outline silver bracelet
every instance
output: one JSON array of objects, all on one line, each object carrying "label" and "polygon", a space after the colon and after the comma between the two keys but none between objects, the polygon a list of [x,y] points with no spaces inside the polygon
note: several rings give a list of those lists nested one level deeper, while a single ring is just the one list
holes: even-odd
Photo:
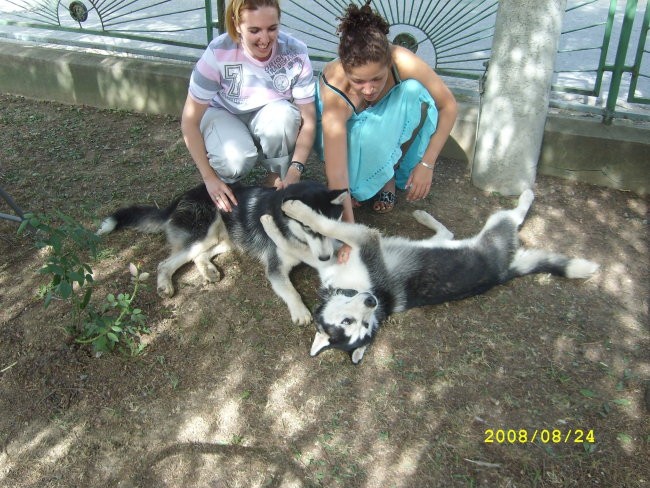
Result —
[{"label": "silver bracelet", "polygon": [[426,163],[427,162],[421,161],[420,164],[427,168],[431,170],[434,170],[434,165]]}]

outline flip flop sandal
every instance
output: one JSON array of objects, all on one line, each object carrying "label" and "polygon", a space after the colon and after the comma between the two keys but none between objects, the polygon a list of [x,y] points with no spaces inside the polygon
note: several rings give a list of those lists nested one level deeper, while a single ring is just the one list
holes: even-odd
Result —
[{"label": "flip flop sandal", "polygon": [[382,214],[388,213],[392,211],[397,201],[395,193],[385,190],[381,190],[374,198],[373,211],[377,213]]}]

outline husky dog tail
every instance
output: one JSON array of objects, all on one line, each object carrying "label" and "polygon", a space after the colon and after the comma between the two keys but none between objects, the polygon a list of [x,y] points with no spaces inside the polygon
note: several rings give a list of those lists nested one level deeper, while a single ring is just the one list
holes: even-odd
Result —
[{"label": "husky dog tail", "polygon": [[121,208],[105,219],[104,219],[96,233],[98,235],[102,235],[125,228],[133,228],[139,231],[147,233],[153,233],[162,232],[177,203],[175,200],[169,207],[163,209],[153,206],[133,205],[135,206]]},{"label": "husky dog tail", "polygon": [[598,264],[588,260],[580,258],[570,258],[564,255],[537,249],[525,249],[521,248],[517,250],[509,268],[510,278],[512,278],[537,273],[550,273],[561,277],[578,279],[587,278],[593,274],[598,268]]}]

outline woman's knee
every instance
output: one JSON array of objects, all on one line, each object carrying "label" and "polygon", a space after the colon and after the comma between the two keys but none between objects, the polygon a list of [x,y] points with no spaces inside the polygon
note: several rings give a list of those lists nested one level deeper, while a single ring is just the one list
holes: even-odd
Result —
[{"label": "woman's knee", "polygon": [[293,104],[285,100],[279,100],[269,104],[259,111],[253,122],[253,130],[255,134],[259,139],[284,137],[288,134],[290,138],[297,135],[301,122],[301,117],[299,109]]},{"label": "woman's knee", "polygon": [[418,80],[412,79],[409,79],[401,81],[400,86],[401,92],[403,97],[414,100],[421,99],[421,97],[429,98],[430,95],[427,89]]},{"label": "woman's knee", "polygon": [[236,150],[230,151],[224,150],[220,155],[209,154],[209,163],[222,180],[229,184],[239,180],[247,175],[258,161],[258,151],[255,149],[247,151],[240,151]]}]

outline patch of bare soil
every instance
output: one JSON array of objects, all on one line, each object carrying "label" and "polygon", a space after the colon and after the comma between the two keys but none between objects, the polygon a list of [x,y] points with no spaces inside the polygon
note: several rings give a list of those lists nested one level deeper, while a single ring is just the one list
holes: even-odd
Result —
[{"label": "patch of bare soil", "polygon": [[[608,486],[646,487],[650,482],[649,449],[648,200],[634,194],[539,176],[535,189],[536,200],[520,235],[525,243],[595,260],[602,268],[588,281],[570,281],[542,275],[520,279],[475,298],[396,314],[386,323],[358,367],[342,352],[328,351],[313,359],[308,354],[314,328],[292,326],[288,311],[272,291],[259,264],[235,253],[215,260],[226,276],[216,284],[202,285],[195,269],[189,265],[176,275],[177,295],[161,300],[152,286],[137,298],[151,328],[145,351],[135,359],[111,353],[98,357],[66,335],[71,309],[58,301],[45,310],[37,290],[47,279],[37,273],[44,261],[33,245],[33,235],[16,235],[17,224],[0,220],[0,485],[10,487],[154,487],[314,486],[377,487],[472,486]],[[59,105],[0,95],[0,183],[23,209],[36,212],[63,211],[92,229],[110,212],[129,203],[167,203],[172,196],[200,180],[182,142],[178,119]],[[389,233],[421,238],[427,233],[409,214],[415,208],[428,209],[460,238],[474,234],[493,210],[512,207],[516,200],[482,192],[470,185],[466,163],[444,159],[437,165],[432,195],[416,205],[400,200],[393,214],[378,216],[363,208],[358,219]],[[166,253],[164,236],[125,232],[108,235],[102,242],[102,258],[92,263],[96,281],[95,298],[129,289],[129,261],[152,273]],[[310,307],[316,304],[317,276],[304,267],[292,277]],[[322,180],[322,166],[312,160],[308,176]]]}]

